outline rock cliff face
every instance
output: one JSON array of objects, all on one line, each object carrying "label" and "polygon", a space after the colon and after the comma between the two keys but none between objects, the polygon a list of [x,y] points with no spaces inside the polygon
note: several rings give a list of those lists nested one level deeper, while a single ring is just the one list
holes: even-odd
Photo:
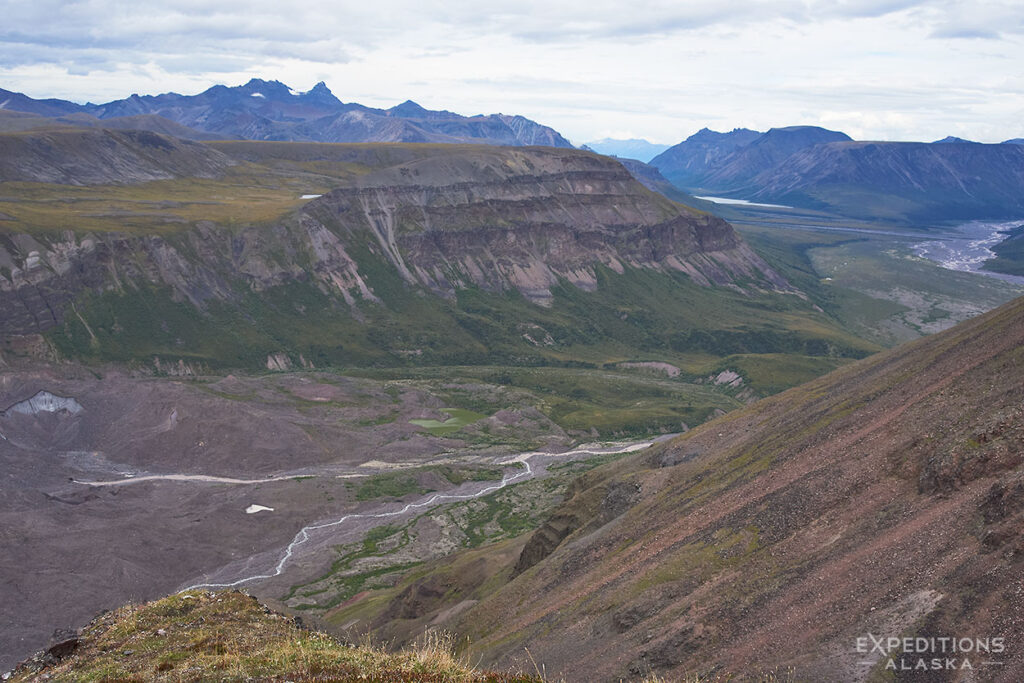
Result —
[{"label": "rock cliff face", "polygon": [[[724,285],[744,281],[759,287],[786,289],[786,283],[747,247],[727,223],[711,216],[689,212],[642,188],[619,163],[591,155],[533,150],[528,152],[506,151],[496,154],[423,160],[367,177],[358,188],[333,192],[309,207],[304,216],[333,233],[345,233],[347,243],[369,238],[371,249],[385,257],[406,281],[447,297],[463,287],[475,286],[492,291],[515,289],[537,303],[549,303],[552,289],[562,278],[586,290],[597,286],[596,269],[601,265],[620,273],[627,267],[683,271],[701,285]],[[344,280],[356,281],[358,273],[349,271]]]},{"label": "rock cliff face", "polygon": [[683,272],[699,285],[761,290],[792,291],[785,281],[768,266],[720,219],[688,210],[643,188],[615,161],[583,152],[543,149],[474,150],[427,157],[363,176],[354,186],[334,190],[274,224],[230,229],[206,221],[169,235],[77,234],[70,230],[51,238],[21,234],[0,236],[0,334],[6,336],[42,333],[77,313],[72,301],[82,291],[128,290],[148,285],[170,288],[173,298],[202,309],[214,301],[230,301],[294,282],[314,283],[322,292],[353,309],[381,299],[366,279],[367,257],[387,264],[411,287],[448,298],[468,286],[494,292],[517,290],[535,303],[550,304],[552,287],[564,281],[588,290],[597,287],[597,269],[643,268]]}]

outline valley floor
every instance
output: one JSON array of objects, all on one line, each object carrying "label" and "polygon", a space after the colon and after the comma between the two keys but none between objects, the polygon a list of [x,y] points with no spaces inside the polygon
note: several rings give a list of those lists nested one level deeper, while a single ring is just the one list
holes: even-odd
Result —
[{"label": "valley floor", "polygon": [[[0,482],[0,545],[9,549],[0,560],[7,618],[0,626],[0,670],[43,646],[53,629],[78,627],[97,612],[133,600],[147,600],[194,584],[243,586],[313,616],[350,597],[354,588],[389,584],[411,566],[458,549],[511,537],[538,526],[576,472],[669,436],[655,434],[617,444],[591,443],[595,437],[570,436],[536,408],[533,394],[502,385],[379,380],[319,373],[284,373],[261,376],[187,379],[132,377],[111,369],[100,380],[92,372],[66,367],[6,371],[0,379],[0,455],[6,468]],[[59,401],[35,401],[36,412],[18,410],[41,392],[74,398],[81,411],[61,410]],[[726,392],[697,387],[725,409],[737,404]],[[623,372],[620,382],[665,382],[654,376]],[[388,544],[395,532],[405,539],[400,553]],[[445,406],[466,404],[470,396],[480,413]],[[453,426],[445,410],[458,411],[463,420]],[[491,510],[466,522],[466,510]]]}]

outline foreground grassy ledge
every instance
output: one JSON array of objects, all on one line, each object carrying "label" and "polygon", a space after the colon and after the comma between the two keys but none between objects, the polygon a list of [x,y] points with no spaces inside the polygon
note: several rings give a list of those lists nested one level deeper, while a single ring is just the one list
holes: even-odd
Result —
[{"label": "foreground grassy ledge", "polygon": [[345,645],[324,634],[299,628],[292,618],[273,612],[242,592],[187,591],[141,606],[130,605],[100,616],[84,629],[77,647],[58,661],[42,654],[17,669],[9,682],[48,680],[75,682],[128,681],[291,681],[450,682],[454,683],[499,682],[541,683],[538,677],[476,670],[451,655],[453,642],[443,636],[430,637],[414,648],[391,654],[377,647]]}]

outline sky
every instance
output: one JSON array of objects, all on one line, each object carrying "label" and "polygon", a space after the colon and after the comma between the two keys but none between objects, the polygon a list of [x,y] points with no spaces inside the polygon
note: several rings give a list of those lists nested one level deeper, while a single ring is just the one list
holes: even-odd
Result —
[{"label": "sky", "polygon": [[15,0],[7,5],[0,33],[0,87],[37,97],[102,102],[138,94],[196,93],[216,84],[241,85],[253,77],[277,80],[302,91],[323,80],[342,101],[388,108],[409,98],[430,109],[445,109],[468,115],[487,113],[521,114],[556,129],[576,144],[601,138],[641,138],[672,145],[704,127],[724,131],[741,126],[758,130],[787,125],[820,125],[861,139],[929,141],[951,135],[988,143],[1024,136],[1024,4],[1018,0],[545,0],[372,0],[292,3],[280,0],[87,0],[81,1]]}]

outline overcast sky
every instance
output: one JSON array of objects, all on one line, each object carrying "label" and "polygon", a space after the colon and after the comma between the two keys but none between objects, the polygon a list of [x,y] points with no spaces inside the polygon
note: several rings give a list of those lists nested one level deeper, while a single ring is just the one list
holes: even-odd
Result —
[{"label": "overcast sky", "polygon": [[428,0],[290,1],[286,0],[89,0],[85,1],[17,0],[7,5],[0,30],[0,87],[42,97],[101,102],[133,94],[196,93],[214,84],[239,85],[254,77],[276,79],[303,91],[322,79],[341,100],[386,108],[410,98],[427,107],[466,113],[517,113],[554,127],[576,143],[603,137],[640,137],[673,144],[705,126],[718,130],[811,124],[844,131],[857,139],[930,140],[953,135],[990,143],[1024,135],[1024,3],[1019,0],[566,0],[490,0],[462,2]]}]

